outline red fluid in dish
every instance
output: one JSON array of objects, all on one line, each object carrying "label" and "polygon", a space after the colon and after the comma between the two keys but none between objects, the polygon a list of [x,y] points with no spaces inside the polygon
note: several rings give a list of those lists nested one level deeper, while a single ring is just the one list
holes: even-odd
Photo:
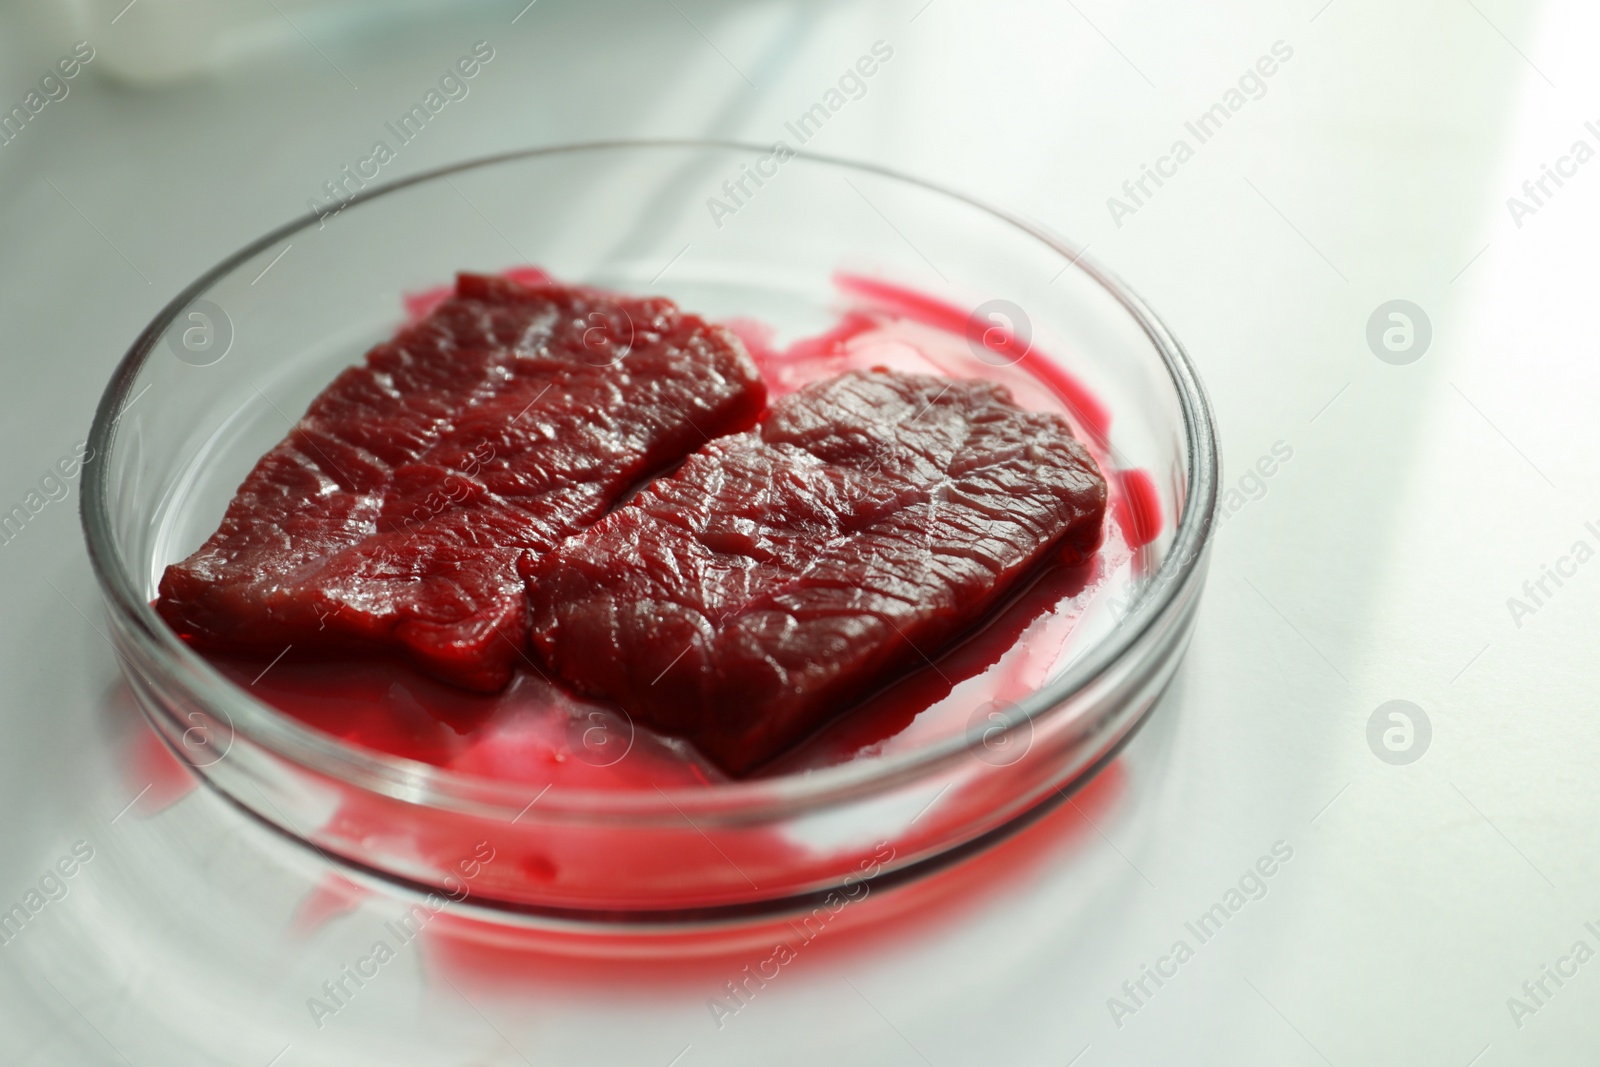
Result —
[{"label": "red fluid in dish", "polygon": [[[885,284],[841,277],[841,290],[870,299],[825,333],[779,348],[771,331],[748,321],[727,323],[748,346],[775,397],[845,370],[884,366],[907,372],[1001,379],[1025,409],[1062,411],[1075,421],[1108,480],[1110,514],[1099,549],[1087,560],[1067,560],[1047,569],[937,664],[901,679],[775,761],[762,773],[777,775],[914,750],[964,732],[969,712],[1021,699],[1043,684],[1082,635],[1080,621],[1101,586],[1137,558],[1136,549],[1161,529],[1159,501],[1144,471],[1115,471],[1103,446],[1110,415],[1094,396],[1032,349],[1013,367],[978,366],[965,337],[966,316],[950,305]],[[628,723],[602,703],[584,701],[519,665],[511,686],[495,695],[474,694],[434,681],[400,660],[384,656],[318,660],[295,648],[254,684],[253,693],[309,725],[355,745],[477,777],[524,784],[531,804],[548,788],[616,791],[694,788],[727,780],[689,746]],[[815,849],[771,832],[718,832],[715,844],[689,825],[677,837],[657,830],[634,837],[530,820],[496,833],[497,858],[474,888],[489,898],[594,909],[636,907],[644,897],[655,907],[699,907],[748,898],[754,883],[764,895],[817,876]],[[331,783],[336,808],[316,836],[326,843],[349,842],[349,855],[407,855],[417,871],[448,870],[469,849],[456,822],[428,808],[390,801]],[[224,671],[246,686],[267,666],[265,655],[214,656]],[[943,803],[983,810],[993,799],[957,791]],[[909,834],[895,843],[907,855],[926,844],[925,834]]]},{"label": "red fluid in dish", "polygon": [[357,909],[370,892],[356,885],[342,874],[336,872],[326,875],[300,903],[290,924],[290,932],[297,937],[304,937],[313,933],[334,919]]},{"label": "red fluid in dish", "polygon": [[[145,817],[156,814],[183,798],[197,786],[199,780],[188,765],[176,757],[163,740],[152,730],[140,728],[128,740],[126,785],[135,795],[132,805],[134,814]],[[197,732],[193,737],[197,743],[203,745],[207,739]]]},{"label": "red fluid in dish", "polygon": [[1111,471],[1110,477],[1119,489],[1113,503],[1114,516],[1132,547],[1139,548],[1155,540],[1162,528],[1162,511],[1159,494],[1149,473],[1145,470],[1137,469]]},{"label": "red fluid in dish", "polygon": [[[841,356],[851,341],[882,327],[882,316],[875,316],[859,311],[849,311],[842,316],[838,325],[820,334],[798,339],[782,350],[774,344],[775,332],[768,324],[745,318],[734,318],[725,324],[738,335],[759,365],[767,372],[778,370],[782,365],[829,359]],[[769,373],[769,395],[775,398],[793,391],[794,385],[788,375],[779,375],[774,383]]]},{"label": "red fluid in dish", "polygon": [[1075,618],[1069,606],[1098,582],[1103,564],[1097,557],[1087,561],[1053,564],[972,634],[938,659],[938,670],[918,670],[837,719],[795,751],[783,756],[763,773],[778,774],[819,768],[848,758],[883,754],[891,745],[896,751],[909,747],[907,735],[920,715],[947,706],[979,707],[986,703],[1001,705],[1022,698],[1043,679],[1028,668],[1039,658],[1053,659]]},{"label": "red fluid in dish", "polygon": [[[1111,414],[1094,394],[1073,375],[1014,336],[1009,330],[986,323],[975,323],[970,312],[936,298],[880,280],[841,272],[834,280],[843,292],[868,299],[901,317],[925,324],[980,344],[998,356],[1004,356],[1050,386],[1065,404],[1094,444],[1103,448],[1107,444]],[[981,333],[974,333],[977,325],[985,327]]]},{"label": "red fluid in dish", "polygon": [[444,912],[425,932],[430,974],[464,987],[505,992],[568,989],[577,983],[586,990],[679,989],[688,984],[709,984],[712,995],[725,993],[725,981],[741,979],[744,966],[767,959],[780,942],[808,966],[846,967],[875,951],[919,943],[958,916],[995,902],[1037,878],[1046,865],[1099,839],[1093,827],[1108,818],[1127,790],[1128,771],[1115,760],[1065,802],[972,858],[890,891],[857,890],[848,905],[788,917],[672,934],[628,934],[511,927]]},{"label": "red fluid in dish", "polygon": [[703,785],[725,778],[686,746],[643,730],[631,731],[627,722],[600,704],[582,700],[545,681],[533,669],[523,669],[505,691],[490,695],[473,693],[426,676],[398,657],[379,655],[314,655],[293,649],[263,674],[267,661],[255,656],[210,654],[211,662],[258,697],[318,730],[350,744],[453,771],[497,780],[571,789],[648,789]]},{"label": "red fluid in dish", "polygon": [[[1159,536],[1163,521],[1159,494],[1148,472],[1137,468],[1120,471],[1109,450],[1109,434],[1112,417],[1104,402],[1037,344],[1024,345],[1006,329],[979,321],[985,332],[976,335],[972,315],[947,301],[881,280],[842,272],[833,279],[841,292],[866,304],[846,309],[834,327],[780,347],[770,325],[740,317],[724,323],[742,340],[766,379],[770,397],[781,397],[809,382],[846,370],[883,366],[911,373],[939,373],[954,378],[985,377],[1005,384],[1023,407],[1062,411],[1069,417],[1109,481],[1108,507],[1128,546],[1137,550]],[[1006,359],[1004,365],[977,361],[972,354],[977,346]]]}]

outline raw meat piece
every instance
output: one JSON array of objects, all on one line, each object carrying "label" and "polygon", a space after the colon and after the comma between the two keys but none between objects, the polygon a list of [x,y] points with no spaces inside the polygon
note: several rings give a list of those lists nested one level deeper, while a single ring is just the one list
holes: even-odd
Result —
[{"label": "raw meat piece", "polygon": [[681,312],[669,300],[623,298],[591,290],[462,274],[452,297],[342,374],[314,400],[301,422],[248,474],[215,534],[187,560],[166,569],[156,608],[173,627],[202,646],[276,651],[290,643],[320,650],[346,644],[399,647],[430,673],[468,688],[491,691],[504,686],[527,641],[527,620],[518,556],[542,553],[599,518],[637,483],[716,436],[751,426],[765,404],[765,386],[742,346],[728,331]]},{"label": "raw meat piece", "polygon": [[1084,554],[1097,545],[1107,496],[1104,479],[1063,418],[1021,410],[997,384],[874,370],[815,382],[777,401],[755,430],[711,442],[630,503],[522,569],[529,580],[533,648],[559,676],[581,691],[607,698],[666,733],[687,738],[731,773],[745,773],[797,741],[907,667],[921,663],[975,623],[1053,548]]}]

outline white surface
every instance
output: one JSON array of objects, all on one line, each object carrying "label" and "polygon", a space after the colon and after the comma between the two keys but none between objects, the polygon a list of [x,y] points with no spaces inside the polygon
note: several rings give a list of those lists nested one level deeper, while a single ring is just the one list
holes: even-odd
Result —
[{"label": "white surface", "polygon": [[[1587,532],[1600,470],[1587,441],[1598,394],[1592,317],[1600,164],[1588,164],[1518,229],[1504,202],[1600,118],[1593,13],[1582,4],[1452,0],[1120,5],[935,0],[873,6],[786,2],[579,3],[507,0],[379,25],[297,13],[293,32],[214,79],[141,95],[81,78],[0,154],[0,504],[20,503],[50,465],[81,441],[108,371],[141,326],[180,285],[247,240],[291,216],[479,38],[498,57],[385,173],[394,176],[497,149],[611,136],[715,133],[767,141],[881,37],[896,57],[811,147],[884,162],[976,192],[1082,241],[1144,294],[1195,355],[1220,417],[1230,484],[1281,439],[1294,455],[1221,530],[1197,637],[1171,697],[1128,754],[1126,788],[1096,826],[1046,848],[1037,867],[909,936],[798,961],[721,1031],[705,1006],[716,980],[598,982],[549,976],[463,1000],[418,956],[398,960],[345,1012],[316,1030],[304,999],[362,950],[396,906],[373,900],[301,939],[284,931],[321,872],[202,791],[150,814],[121,756],[132,724],[76,524],[76,486],[0,549],[2,906],[9,906],[80,838],[96,856],[0,956],[0,1059],[12,1064],[619,1063],[676,1063],[1481,1064],[1591,1063],[1600,1044],[1600,963],[1589,962],[1519,1028],[1506,1001],[1600,922],[1593,611],[1600,566],[1586,565],[1519,628],[1505,602]],[[1295,54],[1144,208],[1115,227],[1104,203],[1281,39]],[[1295,858],[1119,1029],[1106,1003],[1280,839]],[[69,45],[15,8],[0,17],[0,98],[9,108]],[[1408,367],[1380,363],[1363,340],[1370,312],[1395,297],[1416,301],[1433,320],[1433,347]],[[1365,741],[1372,710],[1399,697],[1425,708],[1432,747],[1408,767],[1381,763]],[[138,6],[89,38],[138,32]]]}]

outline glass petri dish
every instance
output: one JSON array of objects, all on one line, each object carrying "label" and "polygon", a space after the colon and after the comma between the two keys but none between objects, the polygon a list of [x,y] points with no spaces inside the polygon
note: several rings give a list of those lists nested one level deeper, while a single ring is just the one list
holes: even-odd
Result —
[{"label": "glass petri dish", "polygon": [[[1218,449],[1206,395],[1182,347],[1137,296],[1078,250],[1017,217],[950,190],[878,167],[759,145],[698,141],[630,141],[543,148],[480,159],[357,192],[250,244],[186,288],[141,332],[106,389],[92,427],[82,509],[86,539],[130,689],[155,731],[206,783],[265,824],[364,875],[418,894],[440,894],[493,921],[587,931],[660,931],[793,912],[916,877],[962,858],[1039,815],[1106,764],[1147,716],[1176,669],[1194,624],[1217,502]],[[161,573],[212,532],[236,486],[315,394],[459,270],[491,271],[530,263],[563,280],[633,293],[661,293],[707,318],[767,324],[756,344],[825,332],[854,301],[943,340],[959,370],[1051,393],[1107,471],[1127,551],[1077,595],[1071,625],[1036,656],[1025,691],[963,711],[958,693],[891,743],[865,746],[849,758],[788,760],[760,777],[605,788],[552,774],[488,775],[351,742],[283,711],[183,643],[150,608]],[[997,324],[1007,331],[998,349],[981,339]]]}]

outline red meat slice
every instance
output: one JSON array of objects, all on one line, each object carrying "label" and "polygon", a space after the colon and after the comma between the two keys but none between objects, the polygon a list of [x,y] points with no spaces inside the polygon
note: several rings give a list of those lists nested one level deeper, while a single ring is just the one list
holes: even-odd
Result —
[{"label": "red meat slice", "polygon": [[765,387],[736,338],[663,300],[622,298],[590,290],[462,274],[452,297],[337,377],[290,432],[246,477],[216,533],[188,559],[166,569],[156,608],[177,631],[212,648],[278,650],[290,643],[320,648],[352,644],[401,648],[426,670],[464,687],[492,691],[506,684],[527,640],[527,620],[518,556],[544,552],[601,517],[635,484],[716,436],[748,428],[765,406]]},{"label": "red meat slice", "polygon": [[582,533],[527,566],[533,647],[562,678],[584,692],[605,697],[665,732],[687,738],[732,773],[744,773],[796,742],[908,666],[917,665],[974,624],[1037,562],[1058,546],[1082,554],[1098,544],[1107,488],[1094,462],[1059,416],[1022,411],[997,384],[875,371],[854,372],[813,384],[777,401],[757,429],[705,445],[676,472]]}]

